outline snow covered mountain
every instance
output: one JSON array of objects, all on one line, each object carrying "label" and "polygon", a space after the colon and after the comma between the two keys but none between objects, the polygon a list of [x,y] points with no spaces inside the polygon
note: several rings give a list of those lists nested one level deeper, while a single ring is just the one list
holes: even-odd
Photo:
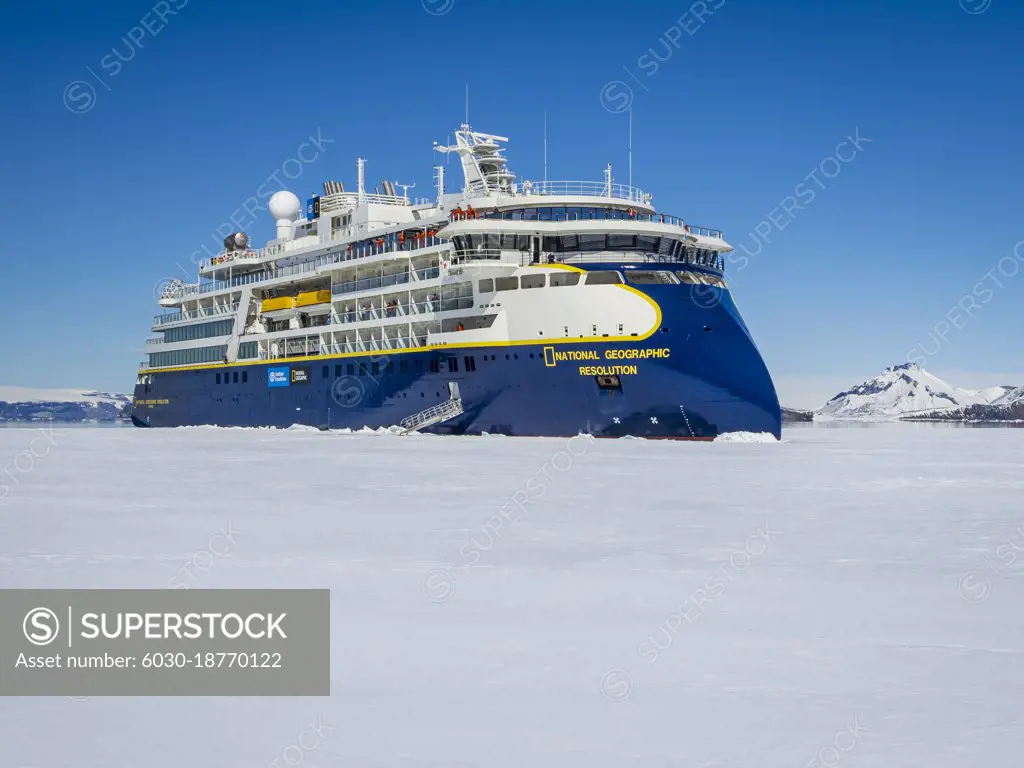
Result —
[{"label": "snow covered mountain", "polygon": [[44,390],[21,387],[0,387],[0,422],[52,421],[65,422],[112,422],[125,415],[131,400],[131,395],[69,389]]},{"label": "snow covered mountain", "polygon": [[1014,392],[1024,397],[1024,387],[1015,388],[1003,386],[993,387],[982,390],[972,390],[959,388],[931,374],[916,364],[908,363],[887,368],[881,375],[837,395],[816,412],[817,418],[879,420],[886,420],[919,414],[961,410],[975,406],[986,406],[994,403],[1007,404]]},{"label": "snow covered mountain", "polygon": [[999,387],[1003,391],[1001,395],[991,400],[990,404],[994,406],[1006,406],[1024,404],[1024,386],[1019,387]]}]

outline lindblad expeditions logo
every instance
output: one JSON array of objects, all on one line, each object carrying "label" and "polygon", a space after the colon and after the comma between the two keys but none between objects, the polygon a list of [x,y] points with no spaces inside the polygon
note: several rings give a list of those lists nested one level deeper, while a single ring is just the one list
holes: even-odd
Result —
[{"label": "lindblad expeditions logo", "polygon": [[285,387],[289,386],[291,382],[290,377],[290,369],[286,366],[281,367],[271,367],[267,369],[268,381],[268,387]]}]

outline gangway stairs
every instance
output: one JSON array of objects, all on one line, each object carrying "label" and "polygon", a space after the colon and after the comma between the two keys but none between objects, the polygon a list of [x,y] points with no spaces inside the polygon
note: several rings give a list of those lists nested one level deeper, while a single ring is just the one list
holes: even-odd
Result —
[{"label": "gangway stairs", "polygon": [[448,421],[464,413],[463,403],[457,382],[449,382],[450,399],[440,404],[433,406],[402,420],[399,425],[402,429],[402,435],[406,435],[436,424]]}]

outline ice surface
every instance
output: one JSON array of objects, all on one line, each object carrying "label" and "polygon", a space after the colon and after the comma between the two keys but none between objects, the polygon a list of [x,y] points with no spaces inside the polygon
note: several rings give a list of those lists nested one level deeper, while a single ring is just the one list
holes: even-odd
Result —
[{"label": "ice surface", "polygon": [[[1024,576],[1014,554],[1024,549],[1024,429],[976,429],[900,424],[857,428],[794,427],[773,445],[616,440],[407,437],[258,430],[57,429],[50,452],[21,464],[37,429],[0,429],[0,587],[164,587],[228,525],[237,533],[230,551],[188,582],[189,587],[329,587],[332,591],[332,697],[292,699],[162,698],[0,699],[0,755],[4,768],[355,766],[531,768],[629,766],[821,766],[964,768],[1020,765],[1024,733]],[[324,737],[311,752],[295,751],[297,740],[321,719]],[[528,502],[519,510],[510,501],[533,478]]]}]

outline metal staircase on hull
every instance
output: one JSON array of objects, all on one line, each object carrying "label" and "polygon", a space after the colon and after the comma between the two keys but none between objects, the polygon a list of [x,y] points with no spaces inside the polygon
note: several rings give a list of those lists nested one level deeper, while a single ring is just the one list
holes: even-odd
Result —
[{"label": "metal staircase on hull", "polygon": [[431,407],[404,419],[400,423],[403,435],[412,433],[430,426],[448,421],[464,413],[464,409],[457,382],[449,382],[450,399],[440,404]]}]

